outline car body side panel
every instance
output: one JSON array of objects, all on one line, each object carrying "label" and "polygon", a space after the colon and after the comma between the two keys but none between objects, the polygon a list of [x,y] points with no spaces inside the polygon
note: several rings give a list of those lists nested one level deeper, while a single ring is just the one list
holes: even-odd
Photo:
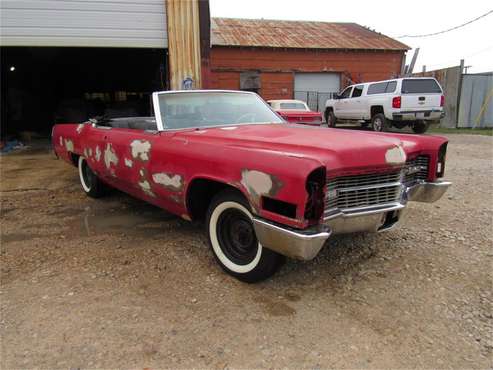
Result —
[{"label": "car body side panel", "polygon": [[[151,133],[140,130],[122,129],[99,129],[90,125],[61,124],[55,126],[53,133],[53,143],[56,153],[65,160],[72,163],[71,153],[86,156],[90,167],[106,182],[115,187],[185,218],[191,218],[187,208],[186,196],[190,186],[195,179],[210,179],[232,186],[240,190],[250,202],[253,212],[267,219],[297,228],[305,228],[309,224],[304,218],[304,210],[307,200],[306,179],[313,170],[322,167],[326,168],[328,178],[403,167],[406,157],[427,153],[431,158],[429,180],[434,181],[438,148],[448,140],[439,137],[374,133],[286,124],[260,125],[245,125],[198,129],[192,129]],[[262,208],[263,197],[269,197],[296,205],[296,218],[290,218],[269,212]],[[388,150],[405,152],[397,162],[388,162],[387,157]]]}]

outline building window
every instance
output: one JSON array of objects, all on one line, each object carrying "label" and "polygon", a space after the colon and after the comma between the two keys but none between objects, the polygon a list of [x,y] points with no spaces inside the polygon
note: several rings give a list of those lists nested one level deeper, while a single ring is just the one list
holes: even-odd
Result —
[{"label": "building window", "polygon": [[245,72],[241,72],[240,75],[240,90],[247,91],[249,91],[257,93],[260,91],[261,86],[260,77],[260,73],[256,71],[249,71]]}]

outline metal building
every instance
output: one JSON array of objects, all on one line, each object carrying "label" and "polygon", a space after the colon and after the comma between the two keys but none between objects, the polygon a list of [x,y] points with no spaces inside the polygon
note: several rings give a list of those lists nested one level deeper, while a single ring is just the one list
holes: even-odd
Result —
[{"label": "metal building", "polygon": [[78,122],[97,115],[119,116],[151,114],[150,95],[153,91],[182,88],[184,79],[194,88],[202,87],[202,64],[207,64],[210,19],[208,0],[0,0],[0,30],[2,97],[2,136],[23,131],[49,132],[55,122]]}]

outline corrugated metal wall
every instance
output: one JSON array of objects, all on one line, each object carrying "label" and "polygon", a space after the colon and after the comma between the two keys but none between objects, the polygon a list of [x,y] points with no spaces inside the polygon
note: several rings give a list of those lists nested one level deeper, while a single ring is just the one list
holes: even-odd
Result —
[{"label": "corrugated metal wall", "polygon": [[0,46],[61,46],[84,47],[121,47],[144,48],[167,48],[167,34],[165,0],[0,0]]},{"label": "corrugated metal wall", "polygon": [[493,72],[486,74],[477,74],[463,75],[458,123],[458,127],[493,127]]},{"label": "corrugated metal wall", "polygon": [[[180,90],[186,88],[200,88],[201,84],[200,21],[198,0],[166,0],[169,41],[168,48],[169,52],[170,76],[170,84],[171,90]],[[183,82],[187,80],[191,81],[187,85]]]}]

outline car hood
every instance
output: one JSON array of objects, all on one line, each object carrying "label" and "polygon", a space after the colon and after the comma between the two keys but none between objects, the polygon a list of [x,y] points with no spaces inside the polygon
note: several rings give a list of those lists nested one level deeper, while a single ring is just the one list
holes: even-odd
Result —
[{"label": "car hood", "polygon": [[176,134],[190,142],[208,143],[216,146],[234,148],[247,151],[265,152],[266,155],[315,161],[319,164],[326,166],[328,170],[345,171],[362,168],[377,168],[396,166],[401,166],[408,155],[430,147],[436,147],[429,142],[431,137],[418,137],[414,135],[399,135],[351,130],[313,127],[294,124],[254,124],[244,125],[199,129]]}]

